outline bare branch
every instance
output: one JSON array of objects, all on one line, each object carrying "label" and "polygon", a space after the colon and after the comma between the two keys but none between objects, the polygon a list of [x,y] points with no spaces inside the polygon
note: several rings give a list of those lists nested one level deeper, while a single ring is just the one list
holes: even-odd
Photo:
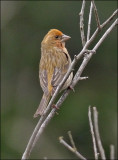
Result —
[{"label": "bare branch", "polygon": [[88,25],[87,38],[87,42],[89,39],[90,35],[91,23],[92,14],[93,4],[91,0],[90,10],[89,15]]},{"label": "bare branch", "polygon": [[113,12],[113,13],[101,26],[101,28],[104,28],[107,24],[111,22],[111,21],[118,13],[118,8],[117,10]]},{"label": "bare branch", "polygon": [[73,149],[77,150],[72,136],[71,131],[68,131],[68,135],[72,146],[73,148]]},{"label": "bare branch", "polygon": [[94,0],[92,0],[94,11],[96,19],[96,21],[98,29],[101,29],[100,22],[97,10]]},{"label": "bare branch", "polygon": [[30,153],[33,147],[33,143],[35,139],[39,129],[43,120],[44,120],[44,116],[42,116],[39,120],[31,136],[26,148],[25,152],[23,153],[22,160],[27,159],[28,156],[29,158],[30,154]]},{"label": "bare branch", "polygon": [[96,107],[93,107],[93,114],[94,122],[94,126],[95,130],[96,140],[99,150],[101,158],[101,159],[105,160],[106,158],[103,146],[102,145],[102,144],[99,132],[98,123],[98,113]]},{"label": "bare branch", "polygon": [[116,25],[118,25],[118,19],[116,19],[114,23],[110,26],[100,39],[97,43],[93,49],[93,50],[97,50],[98,48],[104,40],[106,38]]},{"label": "bare branch", "polygon": [[114,160],[115,158],[115,149],[114,145],[110,145],[110,160]]},{"label": "bare branch", "polygon": [[68,149],[72,152],[79,158],[83,160],[88,160],[80,154],[77,150],[71,147],[68,143],[63,140],[63,137],[59,137],[59,140],[61,144],[62,144]]},{"label": "bare branch", "polygon": [[84,14],[85,4],[85,0],[83,0],[82,6],[81,10],[79,14],[80,18],[80,31],[81,35],[82,45],[84,46],[86,42],[85,38],[84,29]]},{"label": "bare branch", "polygon": [[93,144],[94,154],[95,159],[98,160],[98,155],[96,142],[95,137],[93,126],[92,118],[91,113],[91,107],[89,107],[88,115],[89,119],[90,130],[91,132]]}]

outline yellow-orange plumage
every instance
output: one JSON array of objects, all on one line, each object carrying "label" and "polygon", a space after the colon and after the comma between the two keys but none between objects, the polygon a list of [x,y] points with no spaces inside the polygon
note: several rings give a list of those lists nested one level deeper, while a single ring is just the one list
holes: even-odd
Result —
[{"label": "yellow-orange plumage", "polygon": [[[63,78],[67,71],[71,63],[71,59],[66,48],[65,47],[65,41],[69,39],[70,37],[65,35],[60,31],[56,29],[53,29],[49,31],[44,38],[41,44],[41,58],[39,68],[39,73],[40,83],[44,94],[41,101],[39,106],[35,114],[34,113],[34,117],[36,117],[40,114],[41,115],[43,114],[49,101],[50,97],[51,96],[52,96],[56,89],[56,88],[59,84]],[[63,89],[67,88],[70,84],[72,79],[72,74],[71,74],[65,83],[62,89]]]}]

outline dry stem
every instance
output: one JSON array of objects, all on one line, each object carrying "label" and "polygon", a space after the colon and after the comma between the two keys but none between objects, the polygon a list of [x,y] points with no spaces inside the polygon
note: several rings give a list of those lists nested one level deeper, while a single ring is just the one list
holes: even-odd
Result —
[{"label": "dry stem", "polygon": [[74,153],[78,158],[83,160],[87,160],[84,156],[79,153],[76,149],[71,147],[66,141],[64,141],[63,137],[59,137],[59,139],[60,143],[64,145],[67,149]]},{"label": "dry stem", "polygon": [[101,159],[105,160],[106,158],[103,146],[102,145],[102,144],[99,132],[98,121],[98,113],[96,107],[93,107],[93,114],[94,122],[94,126],[95,130],[96,140],[98,147],[100,153]]},{"label": "dry stem", "polygon": [[[96,142],[95,137],[95,133],[94,132],[92,118],[91,111],[91,107],[89,107],[88,115],[89,119],[90,129],[92,137],[93,144],[94,154],[95,159],[98,160],[98,154]],[[96,118],[97,118],[97,117],[96,116]]]},{"label": "dry stem", "polygon": [[87,38],[87,42],[89,39],[90,35],[91,23],[92,14],[93,4],[91,0],[90,10],[89,15],[88,25]]},{"label": "dry stem", "polygon": [[114,145],[110,145],[110,160],[114,160],[115,158],[115,149]]},{"label": "dry stem", "polygon": [[84,48],[85,43],[86,43],[84,31],[84,14],[85,4],[85,0],[83,0],[82,4],[81,11],[79,14],[80,18],[80,30],[82,43],[82,44]]},{"label": "dry stem", "polygon": [[101,29],[100,22],[97,10],[94,0],[92,0],[94,10],[96,21],[98,29]]}]

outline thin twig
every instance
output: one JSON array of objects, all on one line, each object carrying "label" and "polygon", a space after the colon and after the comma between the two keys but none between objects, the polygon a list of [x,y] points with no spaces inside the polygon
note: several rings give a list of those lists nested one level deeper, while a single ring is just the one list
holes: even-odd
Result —
[{"label": "thin twig", "polygon": [[27,157],[31,156],[30,155],[30,153],[33,147],[33,143],[35,139],[39,129],[43,120],[44,120],[44,116],[42,116],[39,120],[30,138],[25,151],[23,154],[22,158],[23,160],[28,158]]},{"label": "thin twig", "polygon": [[87,38],[87,42],[89,39],[90,35],[91,23],[92,14],[93,4],[91,0],[90,10],[89,15],[88,25]]},{"label": "thin twig", "polygon": [[[28,159],[32,150],[41,134],[44,130],[44,129],[50,121],[54,115],[56,111],[56,110],[54,107],[52,110],[46,118],[45,121],[43,116],[42,116],[34,130],[29,142],[22,157],[23,160],[26,159]],[[68,70],[68,71],[64,77],[62,81],[57,88],[50,101],[45,111],[45,115],[49,112],[50,108],[57,96],[61,88],[65,82],[72,71],[75,65],[78,61],[84,54],[86,50],[90,45],[93,41],[99,32],[97,27],[96,32],[94,32],[92,36],[89,40],[85,45],[81,52],[75,57],[70,66]],[[71,85],[72,85],[73,89],[74,87],[79,80],[80,77],[83,71],[93,54],[94,53],[89,53],[89,56],[86,60],[84,57],[84,59]],[[56,105],[56,106],[60,107],[63,102],[69,94],[70,92],[70,90],[68,88],[62,95],[58,101]],[[115,11],[109,19],[109,20],[104,21],[106,22],[102,25],[101,29],[106,26],[117,13],[117,11]],[[95,48],[96,50],[99,46],[107,36],[107,34],[103,36],[103,37],[100,41]],[[116,21],[113,25],[112,23],[112,29],[110,25],[109,29],[110,29],[108,33],[109,34],[116,24]],[[77,78],[79,79],[76,79]]]},{"label": "thin twig", "polygon": [[89,107],[88,115],[90,128],[91,133],[92,137],[93,144],[94,154],[95,159],[98,160],[98,154],[96,142],[95,137],[95,133],[94,132],[92,118],[91,111],[91,107]]},{"label": "thin twig", "polygon": [[114,160],[115,158],[115,149],[114,145],[110,145],[110,160]]},{"label": "thin twig", "polygon": [[78,151],[71,147],[68,143],[63,140],[63,137],[59,137],[59,140],[61,144],[62,144],[68,149],[75,154],[78,158],[84,160],[88,160],[83,156],[78,152]]},{"label": "thin twig", "polygon": [[88,77],[80,77],[79,80],[84,80],[88,79]]},{"label": "thin twig", "polygon": [[118,8],[117,10],[113,12],[113,13],[101,26],[101,28],[104,28],[107,24],[111,22],[111,21],[118,13]]},{"label": "thin twig", "polygon": [[100,22],[97,10],[94,0],[92,0],[94,11],[96,19],[96,21],[98,29],[101,29]]},{"label": "thin twig", "polygon": [[84,14],[85,4],[85,0],[83,0],[81,10],[79,14],[80,18],[80,31],[81,35],[82,45],[84,46],[86,42],[85,38],[84,29]]},{"label": "thin twig", "polygon": [[118,19],[116,19],[113,23],[107,30],[100,39],[97,43],[93,49],[93,50],[97,50],[98,48],[104,40],[106,38],[116,25],[118,25]]},{"label": "thin twig", "polygon": [[93,107],[93,114],[94,122],[94,126],[95,130],[96,140],[98,147],[100,153],[101,159],[105,160],[106,158],[103,146],[102,145],[102,144],[99,132],[98,121],[98,113],[96,107]]},{"label": "thin twig", "polygon": [[72,146],[73,148],[73,149],[77,150],[72,136],[71,131],[68,131],[68,135]]}]

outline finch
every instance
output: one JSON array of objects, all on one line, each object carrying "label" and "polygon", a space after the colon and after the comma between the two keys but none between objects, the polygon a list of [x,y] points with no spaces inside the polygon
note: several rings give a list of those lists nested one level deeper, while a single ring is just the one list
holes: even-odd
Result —
[{"label": "finch", "polygon": [[[38,116],[39,115],[43,115],[44,112],[52,95],[53,95],[60,82],[61,82],[69,67],[71,63],[71,59],[66,48],[65,47],[65,43],[68,39],[72,38],[71,37],[64,34],[60,31],[56,29],[51,29],[45,36],[42,42],[41,43],[41,57],[39,67],[39,74],[40,84],[42,89],[44,93],[38,108],[36,111],[35,115],[34,113],[34,118]],[[73,73],[71,73],[62,88],[61,91],[65,89],[69,86],[71,82],[73,77]]]}]

